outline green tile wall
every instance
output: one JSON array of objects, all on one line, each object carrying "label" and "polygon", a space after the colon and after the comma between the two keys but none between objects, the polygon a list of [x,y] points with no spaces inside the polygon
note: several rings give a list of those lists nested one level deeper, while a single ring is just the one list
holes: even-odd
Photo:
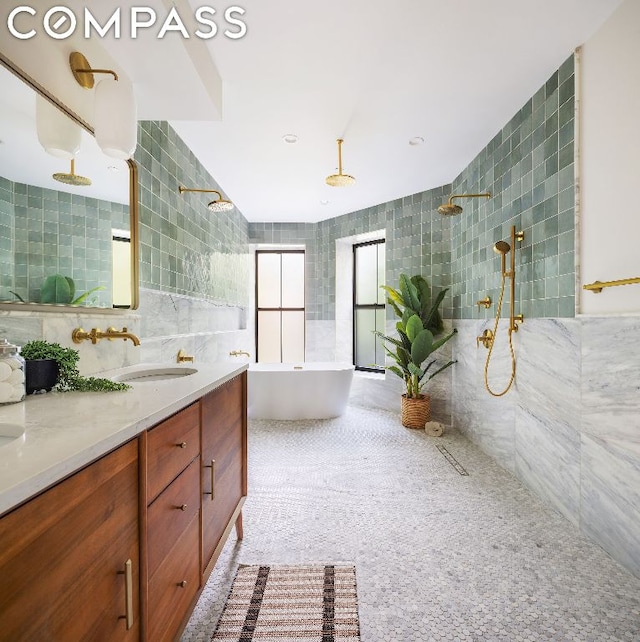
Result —
[{"label": "green tile wall", "polygon": [[129,229],[129,207],[125,205],[19,183],[0,178],[0,262],[3,268],[0,283],[0,300],[16,301],[10,290],[14,291],[27,301],[39,301],[40,288],[47,275],[58,273],[70,276],[75,280],[77,294],[102,284],[105,289],[94,293],[89,302],[93,306],[111,307],[112,275],[111,248],[112,228]]},{"label": "green tile wall", "polygon": [[[478,308],[476,301],[487,295],[497,302],[500,285],[500,259],[492,250],[495,241],[509,240],[511,225],[525,231],[525,240],[516,250],[517,311],[528,317],[573,317],[575,304],[574,199],[574,64],[571,56],[517,113],[451,184],[313,224],[249,223],[249,234],[251,242],[307,244],[307,272],[308,319],[329,320],[335,318],[335,239],[380,229],[386,229],[387,251],[387,283],[396,283],[400,272],[423,274],[436,290],[450,288],[442,308],[445,318],[482,318],[493,315],[495,309]],[[437,208],[453,193],[479,193],[492,192],[491,199],[461,199],[463,214],[451,217],[439,215]]]},{"label": "green tile wall", "polygon": [[207,203],[214,199],[212,194],[187,193],[180,195],[178,191],[179,184],[192,188],[222,190],[167,122],[153,121],[140,121],[138,131],[138,147],[134,157],[139,166],[140,238],[140,285],[144,288],[208,298],[223,303],[247,305],[249,276],[248,227],[246,219],[237,209],[219,215],[207,209]]},{"label": "green tile wall", "polygon": [[[396,284],[401,272],[424,275],[436,290],[447,286],[449,278],[450,247],[449,222],[435,211],[448,189],[438,188],[313,224],[249,223],[249,238],[252,243],[306,244],[307,286],[307,319],[312,320],[330,320],[335,318],[335,243],[338,239],[381,229],[385,230],[387,265],[387,283]],[[425,247],[431,248],[429,253],[424,252]]]},{"label": "green tile wall", "polygon": [[503,239],[509,242],[511,225],[525,232],[525,241],[516,247],[516,311],[528,317],[573,317],[575,312],[574,207],[574,62],[571,56],[534,95],[453,182],[452,190],[456,193],[476,193],[489,191],[494,195],[488,200],[461,199],[463,214],[452,218],[452,248],[451,281],[454,318],[474,318],[486,316],[484,308],[479,309],[474,303],[488,294],[496,302],[500,291],[500,258],[492,250],[494,242]]}]

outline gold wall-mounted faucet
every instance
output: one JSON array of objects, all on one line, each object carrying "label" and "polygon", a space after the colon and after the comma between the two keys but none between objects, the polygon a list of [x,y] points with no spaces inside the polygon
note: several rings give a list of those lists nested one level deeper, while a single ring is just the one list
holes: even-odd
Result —
[{"label": "gold wall-mounted faucet", "polygon": [[194,363],[194,356],[189,356],[184,349],[180,349],[177,354],[177,358],[176,359],[177,363],[190,362]]},{"label": "gold wall-mounted faucet", "polygon": [[247,352],[243,350],[234,350],[229,353],[230,356],[239,356],[244,355],[248,357],[250,357],[250,353]]},{"label": "gold wall-mounted faucet", "polygon": [[113,327],[109,327],[104,332],[98,328],[93,328],[88,332],[80,328],[73,329],[72,338],[73,342],[78,344],[85,340],[90,340],[94,345],[101,339],[109,339],[120,338],[124,340],[130,339],[135,346],[140,346],[140,339],[135,334],[128,332],[126,327],[119,331]]}]

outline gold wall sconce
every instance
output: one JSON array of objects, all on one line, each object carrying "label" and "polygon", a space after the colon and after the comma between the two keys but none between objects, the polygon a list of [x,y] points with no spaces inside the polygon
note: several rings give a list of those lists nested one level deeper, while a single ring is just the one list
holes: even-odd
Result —
[{"label": "gold wall sconce", "polygon": [[327,176],[325,180],[326,184],[333,187],[341,187],[355,184],[356,180],[353,176],[342,173],[342,147],[343,139],[337,139],[338,151],[338,173]]},{"label": "gold wall sconce", "polygon": [[217,194],[218,198],[207,205],[208,209],[214,212],[226,212],[234,209],[234,203],[223,198],[221,193],[217,190],[211,189],[201,189],[187,188],[181,185],[178,188],[180,194],[188,192],[212,193]]},{"label": "gold wall sconce", "polygon": [[[92,69],[86,57],[81,52],[72,52],[69,57],[69,65],[76,82],[85,89],[95,89],[94,104],[94,128],[96,141],[103,152],[108,156],[123,160],[130,159],[136,149],[137,141],[137,120],[135,98],[132,84],[128,81],[120,79],[114,70],[104,69]],[[114,76],[102,80],[96,84],[94,74],[104,74]]]}]

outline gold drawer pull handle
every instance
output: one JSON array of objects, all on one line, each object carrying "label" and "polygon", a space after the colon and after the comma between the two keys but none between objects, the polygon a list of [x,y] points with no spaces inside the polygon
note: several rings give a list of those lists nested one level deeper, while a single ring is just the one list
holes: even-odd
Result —
[{"label": "gold drawer pull handle", "polygon": [[125,608],[126,615],[118,617],[126,620],[126,629],[129,630],[133,627],[133,587],[132,564],[131,558],[125,562],[125,567],[124,571],[118,571],[118,575],[125,575]]},{"label": "gold drawer pull handle", "polygon": [[179,510],[183,511],[183,512],[187,510],[187,504],[182,504],[182,505],[175,507]]},{"label": "gold drawer pull handle", "polygon": [[178,587],[185,588],[187,586],[187,582],[185,579],[177,584]]},{"label": "gold drawer pull handle", "polygon": [[187,442],[182,442],[177,444],[176,445],[176,446],[182,449],[185,449],[187,446]]},{"label": "gold drawer pull handle", "polygon": [[211,486],[211,491],[209,492],[205,491],[204,494],[207,495],[211,495],[211,501],[215,500],[215,460],[212,459],[210,465],[205,465],[204,468],[210,468]]}]

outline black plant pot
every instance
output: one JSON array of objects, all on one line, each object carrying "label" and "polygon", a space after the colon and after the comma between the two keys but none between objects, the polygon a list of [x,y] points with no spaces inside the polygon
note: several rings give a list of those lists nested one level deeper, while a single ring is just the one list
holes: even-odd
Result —
[{"label": "black plant pot", "polygon": [[25,364],[26,392],[28,394],[44,391],[48,392],[54,387],[57,382],[59,371],[58,362],[53,359],[38,359],[34,360],[26,360]]}]

